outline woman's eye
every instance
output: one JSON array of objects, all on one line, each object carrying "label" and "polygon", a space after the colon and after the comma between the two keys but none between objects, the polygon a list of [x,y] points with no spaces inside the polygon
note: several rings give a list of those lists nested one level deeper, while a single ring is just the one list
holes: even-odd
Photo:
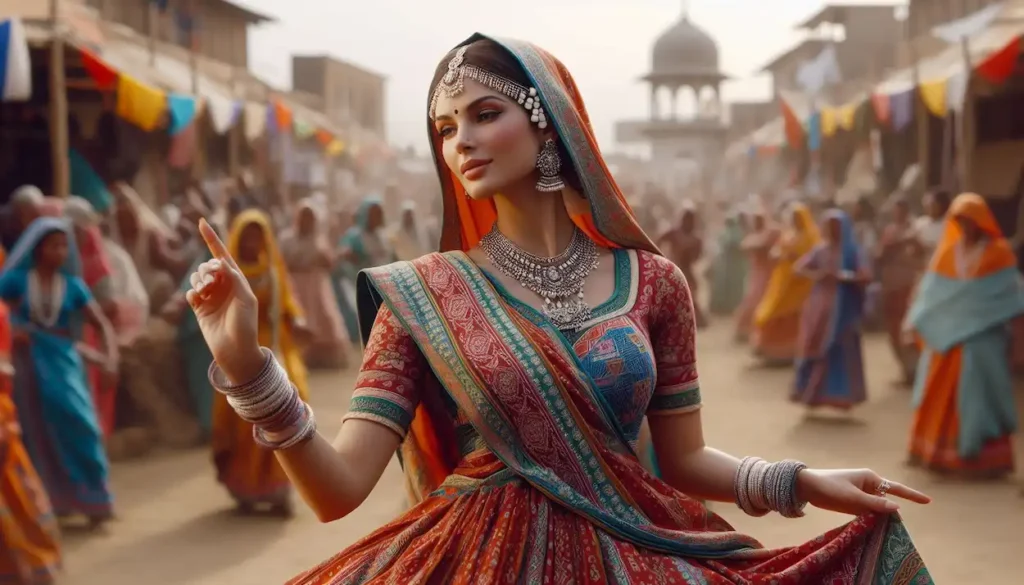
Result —
[{"label": "woman's eye", "polygon": [[454,128],[451,126],[444,126],[438,130],[439,135],[443,138],[447,138],[454,133]]},{"label": "woman's eye", "polygon": [[500,111],[490,110],[482,110],[478,115],[478,121],[484,122],[492,120],[496,118],[500,115]]}]

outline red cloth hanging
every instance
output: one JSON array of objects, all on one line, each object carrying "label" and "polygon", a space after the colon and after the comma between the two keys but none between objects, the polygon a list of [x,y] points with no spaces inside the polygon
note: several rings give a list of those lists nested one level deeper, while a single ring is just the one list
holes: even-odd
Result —
[{"label": "red cloth hanging", "polygon": [[993,84],[1002,84],[1014,72],[1021,49],[1021,38],[1019,35],[1001,49],[988,56],[976,66],[976,72],[982,77]]},{"label": "red cloth hanging", "polygon": [[81,60],[84,68],[92,78],[99,89],[111,89],[116,85],[119,73],[96,55],[86,49],[80,49]]},{"label": "red cloth hanging", "polygon": [[889,124],[891,116],[891,109],[890,96],[885,94],[871,94],[871,103],[877,120],[885,124]]},{"label": "red cloth hanging", "polygon": [[806,137],[803,125],[791,107],[784,101],[780,99],[782,113],[784,124],[784,130],[787,143],[792,147],[796,147],[802,145]]}]

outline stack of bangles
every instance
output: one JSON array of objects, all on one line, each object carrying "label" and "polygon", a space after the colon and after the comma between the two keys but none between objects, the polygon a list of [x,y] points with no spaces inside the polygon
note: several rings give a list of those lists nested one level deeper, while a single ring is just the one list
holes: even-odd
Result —
[{"label": "stack of bangles", "polygon": [[242,384],[233,385],[226,377],[215,362],[211,363],[208,375],[211,385],[219,392],[225,395],[229,404],[240,418],[253,425],[254,441],[263,447],[274,450],[285,450],[312,439],[316,433],[316,422],[311,409],[300,397],[296,389],[291,383],[286,372],[268,348],[261,348],[266,359],[263,368],[253,380]]},{"label": "stack of bangles", "polygon": [[747,457],[742,460],[734,480],[734,493],[738,507],[749,515],[758,517],[774,511],[787,518],[795,518],[803,516],[806,503],[798,499],[797,488],[797,479],[800,472],[808,467],[799,461],[787,460],[771,463],[756,457]]}]

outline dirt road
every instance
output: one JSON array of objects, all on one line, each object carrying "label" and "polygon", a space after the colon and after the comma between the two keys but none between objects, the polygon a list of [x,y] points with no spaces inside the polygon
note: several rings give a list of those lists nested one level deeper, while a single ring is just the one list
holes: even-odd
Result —
[{"label": "dirt road", "polygon": [[[1024,569],[1024,500],[1013,482],[972,484],[939,480],[902,466],[910,416],[909,392],[889,387],[896,371],[881,337],[870,338],[866,352],[871,401],[852,422],[810,420],[786,400],[791,371],[754,368],[745,351],[729,343],[729,328],[723,323],[700,335],[700,355],[705,427],[709,443],[739,456],[754,454],[767,458],[794,457],[822,467],[874,466],[883,475],[927,490],[937,501],[929,507],[905,507],[904,515],[913,535],[938,582],[978,585],[1016,582]],[[221,585],[279,584],[304,568],[315,565],[397,514],[402,507],[402,481],[397,463],[393,463],[368,501],[347,519],[323,526],[300,504],[298,517],[291,522],[234,517],[230,500],[216,484],[206,451],[164,455],[115,467],[113,475],[120,519],[101,535],[69,535],[67,546],[68,585],[168,584]],[[814,510],[801,521],[772,517],[750,519],[730,505],[718,504],[714,507],[742,530],[755,534],[768,546],[779,546],[808,539],[845,520],[842,516]],[[315,376],[311,394],[323,432],[335,433],[347,405],[352,376]]]}]

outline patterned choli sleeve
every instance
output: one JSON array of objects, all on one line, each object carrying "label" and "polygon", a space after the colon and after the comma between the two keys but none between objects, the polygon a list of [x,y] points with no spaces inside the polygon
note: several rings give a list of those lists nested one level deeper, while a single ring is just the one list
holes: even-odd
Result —
[{"label": "patterned choli sleeve", "polygon": [[690,289],[682,272],[677,266],[662,258],[657,258],[652,283],[655,293],[651,314],[650,332],[657,372],[657,378],[654,393],[647,410],[648,416],[671,415],[689,412],[701,408],[701,399],[696,362],[696,319]]},{"label": "patterned choli sleeve", "polygon": [[385,305],[378,312],[365,349],[363,362],[357,378],[348,413],[343,419],[360,419],[372,421],[388,427],[404,438],[420,400],[420,394],[427,366],[426,361],[412,338],[405,330],[395,316]]}]

